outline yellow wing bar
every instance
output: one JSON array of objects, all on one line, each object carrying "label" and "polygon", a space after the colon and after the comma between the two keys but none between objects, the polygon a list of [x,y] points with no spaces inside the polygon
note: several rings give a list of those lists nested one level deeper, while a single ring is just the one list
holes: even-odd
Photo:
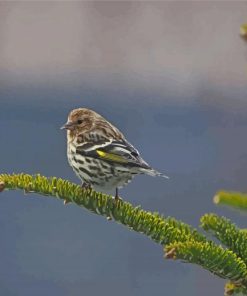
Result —
[{"label": "yellow wing bar", "polygon": [[100,158],[107,160],[123,163],[128,163],[128,160],[127,160],[120,156],[112,153],[108,153],[100,150],[96,150],[97,154],[101,157]]}]

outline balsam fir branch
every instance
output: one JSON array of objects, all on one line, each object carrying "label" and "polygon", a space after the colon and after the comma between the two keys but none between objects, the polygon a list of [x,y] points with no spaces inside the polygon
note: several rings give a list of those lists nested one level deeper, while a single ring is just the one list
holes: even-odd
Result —
[{"label": "balsam fir branch", "polygon": [[247,194],[245,194],[237,192],[231,192],[221,191],[217,193],[214,198],[214,203],[222,205],[224,205],[236,208],[242,210],[247,210]]},{"label": "balsam fir branch", "polygon": [[214,274],[222,278],[229,279],[235,282],[243,285],[247,285],[247,269],[246,265],[243,260],[237,257],[232,251],[224,249],[220,246],[215,245],[214,243],[206,242],[187,241],[185,242],[175,242],[168,245],[164,249],[166,253],[165,257],[169,259],[179,259],[191,263],[197,264],[208,270]]},{"label": "balsam fir branch", "polygon": [[[26,193],[36,193],[55,197],[65,201],[74,203],[89,210],[94,213],[114,220],[138,232],[146,235],[159,244],[165,246],[166,258],[180,259],[192,263],[198,264],[220,277],[228,279],[243,292],[247,285],[246,250],[245,246],[246,232],[238,229],[234,226],[226,219],[209,215],[205,215],[202,219],[204,229],[211,229],[216,236],[230,248],[230,250],[218,246],[189,225],[170,217],[165,218],[157,213],[153,213],[143,210],[139,207],[133,207],[130,203],[120,200],[116,200],[111,196],[96,192],[90,189],[86,189],[79,186],[68,181],[53,177],[47,178],[38,174],[33,176],[25,174],[0,174],[0,191],[11,189],[22,189]],[[236,240],[236,245],[230,240],[231,232]],[[223,237],[228,230],[230,236]]]},{"label": "balsam fir branch", "polygon": [[130,203],[120,200],[116,201],[112,196],[96,192],[90,189],[83,189],[79,186],[68,181],[53,177],[49,178],[39,175],[32,176],[25,174],[15,174],[11,175],[5,174],[1,174],[0,179],[4,184],[5,189],[22,189],[26,193],[30,192],[57,197],[66,201],[67,202],[73,202],[87,209],[96,214],[111,218],[120,223],[136,231],[146,235],[156,242],[163,245],[175,241],[182,241],[191,240],[206,241],[205,237],[190,226],[173,218],[165,218],[157,213],[153,213],[143,210],[139,207],[133,207]]},{"label": "balsam fir branch", "polygon": [[242,296],[247,295],[247,288],[239,284],[231,282],[227,282],[225,286],[225,289],[224,296]]},{"label": "balsam fir branch", "polygon": [[226,246],[231,250],[247,264],[247,233],[238,228],[238,227],[229,220],[224,217],[220,217],[214,214],[207,214],[201,217],[201,225],[205,230],[210,232]]},{"label": "balsam fir branch", "polygon": [[242,24],[240,28],[240,35],[245,39],[247,39],[247,24],[245,23],[246,24]]}]

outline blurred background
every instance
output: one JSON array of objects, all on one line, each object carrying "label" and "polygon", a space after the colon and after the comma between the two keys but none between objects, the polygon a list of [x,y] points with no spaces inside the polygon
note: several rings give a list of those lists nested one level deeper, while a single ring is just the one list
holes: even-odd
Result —
[{"label": "blurred background", "polygon": [[[214,212],[232,219],[241,227],[246,227],[246,217],[226,208],[217,207],[211,202],[216,190],[222,189],[246,191],[247,187],[247,43],[239,37],[239,26],[246,21],[247,2],[117,2],[18,2],[0,2],[0,95],[1,173],[24,172],[56,176],[80,183],[66,161],[66,135],[59,128],[66,121],[69,111],[77,107],[92,108],[114,123],[139,150],[146,161],[154,167],[170,176],[170,180],[142,176],[136,177],[132,183],[121,191],[121,197],[148,210],[158,211],[166,216],[173,216],[197,227],[200,216],[207,212]],[[199,267],[163,259],[162,248],[143,236],[72,205],[64,206],[60,200],[15,192],[2,193],[0,207],[0,293],[6,296],[55,295],[157,295],[190,296],[223,295],[224,281],[213,276]]]}]

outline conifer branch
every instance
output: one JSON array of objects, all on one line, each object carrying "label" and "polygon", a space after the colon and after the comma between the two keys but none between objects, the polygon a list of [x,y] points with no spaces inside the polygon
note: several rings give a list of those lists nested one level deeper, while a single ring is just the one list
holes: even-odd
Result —
[{"label": "conifer branch", "polygon": [[196,240],[200,241],[204,241],[207,239],[195,229],[184,223],[173,218],[165,218],[157,213],[153,213],[143,210],[139,207],[133,207],[130,203],[120,200],[116,201],[112,196],[96,192],[89,189],[83,189],[82,187],[65,180],[53,177],[49,179],[38,174],[38,175],[33,176],[25,174],[14,174],[10,175],[6,174],[0,174],[0,181],[3,182],[5,189],[22,189],[26,193],[37,193],[43,195],[47,195],[62,199],[68,202],[72,202],[87,209],[96,214],[112,218],[117,222],[127,226],[131,229],[146,235],[156,242],[163,245],[176,241]]},{"label": "conifer branch", "polygon": [[242,24],[240,28],[240,34],[246,41],[247,39],[247,24],[245,23],[246,24]]},{"label": "conifer branch", "polygon": [[233,207],[242,210],[247,210],[247,194],[245,194],[237,192],[231,192],[221,191],[217,193],[214,198],[214,203]]},{"label": "conifer branch", "polygon": [[247,269],[246,264],[231,251],[230,250],[226,250],[221,247],[209,242],[203,242],[188,241],[184,242],[175,242],[168,245],[164,249],[166,253],[165,257],[169,259],[178,259],[182,260],[186,262],[193,263],[199,265],[208,270],[214,274],[220,277],[225,279],[229,279],[235,283],[243,285],[247,285]]},{"label": "conifer branch", "polygon": [[[145,211],[139,207],[134,207],[130,203],[112,198],[112,196],[96,192],[90,189],[85,189],[68,181],[53,177],[47,178],[38,174],[33,176],[25,174],[0,174],[0,192],[5,190],[18,189],[24,190],[25,193],[36,193],[43,195],[52,196],[61,199],[65,201],[74,203],[94,213],[114,220],[137,232],[145,234],[157,243],[165,246],[166,258],[180,259],[192,263],[198,264],[220,277],[229,279],[236,287],[240,287],[242,290],[247,287],[246,248],[246,232],[235,227],[229,220],[212,215],[205,215],[202,219],[203,229],[212,230],[215,236],[221,240],[230,250],[218,246],[189,225],[170,217],[164,217],[158,214]],[[230,235],[223,236],[228,231]],[[234,245],[234,239],[238,242]]]},{"label": "conifer branch", "polygon": [[224,217],[220,217],[215,214],[207,214],[201,217],[201,225],[203,229],[211,233],[226,246],[231,250],[247,264],[247,233],[238,228],[238,227],[229,220]]},{"label": "conifer branch", "polygon": [[241,285],[231,282],[227,282],[225,286],[225,291],[224,296],[242,296],[247,295],[247,288]]}]

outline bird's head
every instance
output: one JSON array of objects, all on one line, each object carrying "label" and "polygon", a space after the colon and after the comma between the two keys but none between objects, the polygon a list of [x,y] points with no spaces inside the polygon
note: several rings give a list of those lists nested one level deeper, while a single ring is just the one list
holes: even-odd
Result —
[{"label": "bird's head", "polygon": [[121,132],[104,118],[100,115],[92,110],[84,108],[79,108],[71,111],[68,117],[68,121],[60,129],[67,129],[67,138],[69,142],[73,141],[76,137],[80,141],[84,134],[91,132],[95,133],[99,136],[107,138],[111,138],[119,140],[122,140],[124,137]]},{"label": "bird's head", "polygon": [[61,129],[65,129],[68,131],[68,135],[73,136],[89,131],[92,127],[94,123],[97,118],[97,113],[91,110],[84,108],[78,108],[80,109],[75,109],[70,112],[68,117],[68,121],[61,127]]}]

